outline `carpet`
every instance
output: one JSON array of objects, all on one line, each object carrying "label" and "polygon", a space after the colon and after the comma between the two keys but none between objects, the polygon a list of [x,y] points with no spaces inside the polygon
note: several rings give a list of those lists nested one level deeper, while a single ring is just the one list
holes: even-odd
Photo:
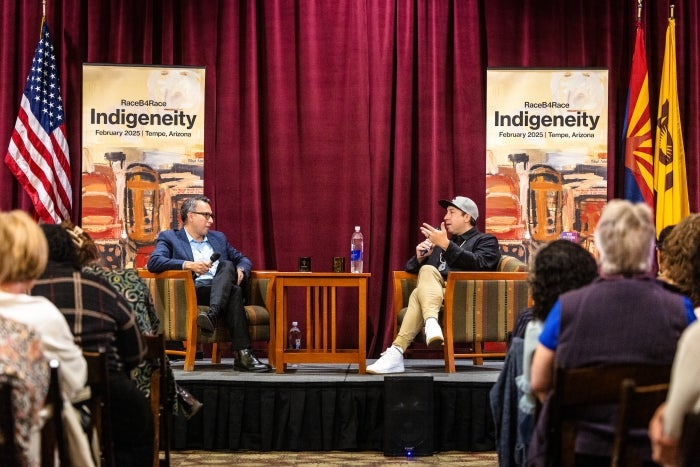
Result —
[{"label": "carpet", "polygon": [[498,467],[498,460],[496,452],[442,452],[429,456],[409,458],[403,457],[386,457],[380,452],[321,451],[289,452],[277,451],[265,452],[237,451],[233,452],[213,451],[171,451],[171,467],[215,466],[234,465],[238,467],[287,466],[317,466],[321,467],[340,466],[381,466],[385,467],[415,465],[429,465],[479,467]]}]

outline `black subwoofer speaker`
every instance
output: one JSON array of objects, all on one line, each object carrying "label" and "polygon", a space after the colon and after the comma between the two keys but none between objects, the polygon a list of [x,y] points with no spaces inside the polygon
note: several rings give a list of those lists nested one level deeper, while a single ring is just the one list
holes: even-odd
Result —
[{"label": "black subwoofer speaker", "polygon": [[433,454],[433,377],[405,377],[384,377],[384,424],[383,439],[385,456],[428,456]]}]

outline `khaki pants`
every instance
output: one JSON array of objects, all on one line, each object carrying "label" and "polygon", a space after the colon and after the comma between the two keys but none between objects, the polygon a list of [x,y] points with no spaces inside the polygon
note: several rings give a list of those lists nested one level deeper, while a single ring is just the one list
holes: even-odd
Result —
[{"label": "khaki pants", "polygon": [[423,329],[425,322],[428,318],[433,318],[438,319],[440,309],[443,303],[445,288],[445,282],[438,269],[432,266],[427,265],[420,268],[416,287],[409,297],[409,303],[397,336],[393,344],[405,351],[409,346],[419,332]]}]

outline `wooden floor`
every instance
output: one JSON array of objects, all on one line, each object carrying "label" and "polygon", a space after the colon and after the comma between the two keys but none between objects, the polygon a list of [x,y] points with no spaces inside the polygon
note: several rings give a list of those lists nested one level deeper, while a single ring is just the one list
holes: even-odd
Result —
[{"label": "wooden floor", "polygon": [[385,457],[382,453],[374,452],[284,452],[280,451],[270,452],[243,452],[191,451],[172,451],[171,456],[171,467],[213,466],[234,465],[238,467],[271,466],[391,466],[419,465],[461,466],[472,467],[494,467],[498,466],[497,456],[495,452],[466,453],[462,452],[444,452],[430,456],[410,458],[400,457]]}]

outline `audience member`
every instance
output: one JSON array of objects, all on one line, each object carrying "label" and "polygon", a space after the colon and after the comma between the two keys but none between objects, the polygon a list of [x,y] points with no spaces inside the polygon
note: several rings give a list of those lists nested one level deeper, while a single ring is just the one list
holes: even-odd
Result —
[{"label": "audience member", "polygon": [[692,262],[693,255],[700,242],[700,213],[688,215],[678,222],[663,241],[660,269],[663,273],[658,278],[666,282],[668,287],[692,298],[695,306],[700,306],[700,297],[694,295],[692,291],[692,279],[693,275]]},{"label": "audience member", "polygon": [[568,291],[577,289],[592,282],[598,275],[598,267],[595,259],[590,252],[578,244],[567,240],[556,240],[541,248],[535,256],[532,269],[529,276],[529,282],[533,305],[533,318],[527,325],[524,340],[523,373],[517,380],[518,385],[524,394],[519,403],[519,409],[526,413],[534,413],[536,399],[530,390],[530,373],[531,361],[544,323],[549,313],[561,294]]},{"label": "audience member", "polygon": [[[695,317],[690,299],[667,290],[651,276],[654,246],[654,227],[650,208],[642,203],[636,204],[621,200],[611,200],[604,208],[595,231],[595,243],[599,256],[600,277],[591,284],[561,295],[546,318],[532,362],[531,389],[544,402],[552,387],[555,361],[558,366],[572,368],[606,364],[627,363],[671,364],[680,334]],[[615,408],[610,406],[589,408],[578,417],[580,423],[576,438],[576,461],[592,465],[609,465],[614,427]],[[540,416],[528,451],[528,460],[536,466],[543,461],[547,436],[547,416]],[[603,426],[606,430],[593,430],[587,422]],[[548,411],[545,403],[542,414]]]},{"label": "audience member", "polygon": [[73,331],[75,342],[85,351],[98,351],[103,348],[108,354],[111,416],[116,464],[120,466],[142,466],[151,464],[153,453],[153,423],[148,400],[129,377],[129,372],[143,360],[146,350],[133,314],[126,300],[105,281],[99,278],[82,274],[74,245],[68,232],[60,225],[44,224],[42,228],[49,243],[49,260],[45,271],[32,290],[32,294],[46,296],[61,310]]},{"label": "audience member", "polygon": [[533,318],[527,325],[523,336],[513,338],[502,370],[496,383],[490,391],[490,401],[496,427],[499,465],[524,465],[527,449],[534,425],[534,411],[536,400],[530,390],[530,363],[543,323],[560,294],[588,284],[597,277],[598,271],[595,259],[587,250],[578,244],[567,240],[555,240],[541,247],[533,257],[528,279],[533,306],[525,311],[530,311]]},{"label": "audience member", "polygon": [[[61,225],[69,234],[75,246],[78,260],[82,267],[82,272],[88,275],[93,275],[105,279],[117,292],[121,294],[130,306],[142,334],[156,335],[160,324],[149,289],[139,276],[136,270],[132,268],[124,268],[108,269],[100,264],[101,259],[97,246],[90,236],[81,228],[68,220],[64,220]],[[168,376],[170,399],[173,403],[172,410],[174,414],[181,414],[189,419],[201,408],[202,404],[198,400],[175,381],[170,365],[168,360]],[[137,386],[146,396],[150,398],[151,375],[156,368],[150,361],[145,361],[131,371],[131,375]]]},{"label": "audience member", "polygon": [[40,415],[47,394],[49,383],[49,368],[43,350],[43,345],[37,332],[25,324],[0,316],[0,382],[12,385],[12,410],[15,426],[15,441],[17,457],[22,465],[33,467],[40,465],[39,445]]},{"label": "audience member", "polygon": [[659,232],[658,237],[656,243],[656,251],[657,271],[657,275],[661,277],[663,273],[661,263],[661,259],[663,255],[664,242],[668,235],[672,230],[675,225],[670,225],[665,227]]},{"label": "audience member", "polygon": [[27,294],[46,267],[48,255],[48,245],[40,228],[30,216],[22,211],[0,212],[0,315],[25,324],[36,330],[42,339],[47,359],[57,359],[60,364],[60,382],[62,390],[69,401],[75,399],[85,386],[87,375],[87,366],[82,354],[82,350],[74,341],[73,335],[63,314],[47,298],[31,296]]},{"label": "audience member", "polygon": [[[689,326],[683,333],[679,341],[673,364],[669,391],[666,402],[659,407],[649,424],[649,434],[652,444],[653,461],[663,465],[678,465],[678,445],[682,430],[684,415],[689,412],[700,412],[700,361],[698,357],[700,353],[700,324],[696,322]],[[696,247],[691,263],[693,269],[692,282],[693,296],[700,296],[700,243]],[[700,306],[695,311],[700,311]]]},{"label": "audience member", "polygon": [[[27,293],[44,270],[47,263],[48,253],[48,245],[41,229],[31,217],[23,211],[16,210],[10,212],[0,213],[0,315],[27,325],[36,331],[42,340],[45,355],[48,360],[54,359],[59,362],[59,382],[65,401],[63,415],[73,421],[77,420],[78,416],[70,403],[83,396],[82,392],[87,378],[87,366],[80,348],[74,341],[74,337],[63,314],[47,298],[31,296]],[[92,461],[87,439],[83,430],[67,430],[69,437],[69,452],[73,460],[87,465]],[[77,429],[77,422],[68,426]]]},{"label": "audience member", "polygon": [[148,270],[156,273],[168,270],[189,270],[194,274],[198,305],[209,306],[208,312],[198,313],[197,324],[204,332],[213,333],[219,319],[224,321],[232,338],[231,347],[235,354],[234,369],[249,372],[265,372],[270,370],[270,366],[259,361],[252,351],[247,316],[244,308],[245,298],[245,281],[249,280],[252,264],[248,258],[229,243],[224,233],[210,229],[214,219],[209,198],[199,195],[186,199],[181,206],[180,215],[183,225],[183,229],[163,231],[159,233],[155,248],[149,258],[147,265]]},{"label": "audience member", "polygon": [[438,204],[447,210],[439,229],[427,223],[423,223],[419,230],[426,239],[416,246],[415,255],[408,260],[405,267],[406,271],[418,274],[417,286],[410,295],[408,307],[396,338],[376,362],[368,366],[366,372],[374,374],[400,373],[404,371],[403,354],[413,341],[416,335],[424,329],[428,346],[438,346],[443,344],[444,338],[438,319],[444,298],[446,277],[449,271],[483,271],[495,270],[501,257],[498,241],[493,235],[481,233],[476,226],[479,213],[475,203],[468,197],[458,196],[451,200],[440,200]]}]

